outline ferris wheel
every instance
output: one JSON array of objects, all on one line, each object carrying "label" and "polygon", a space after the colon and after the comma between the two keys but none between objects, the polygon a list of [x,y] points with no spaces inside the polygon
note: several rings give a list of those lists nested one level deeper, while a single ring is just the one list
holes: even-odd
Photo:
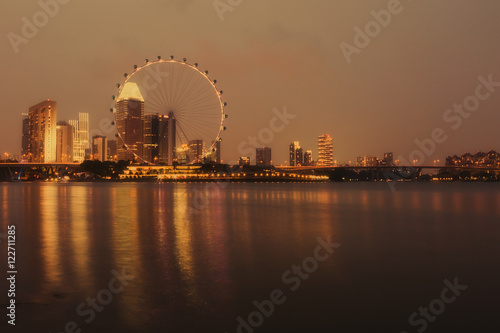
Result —
[{"label": "ferris wheel", "polygon": [[141,162],[152,164],[163,162],[170,164],[180,158],[180,154],[195,147],[197,158],[188,159],[183,162],[200,162],[200,155],[208,155],[220,147],[221,132],[225,130],[224,121],[228,116],[223,109],[228,104],[222,101],[223,92],[216,88],[217,81],[209,77],[209,72],[200,70],[197,63],[191,64],[184,58],[180,61],[171,56],[167,61],[159,57],[154,61],[145,60],[142,66],[135,65],[132,74],[124,74],[125,80],[124,84],[117,84],[119,94],[113,95],[114,107],[110,110],[114,113],[118,144],[118,154],[124,159],[133,158]]}]

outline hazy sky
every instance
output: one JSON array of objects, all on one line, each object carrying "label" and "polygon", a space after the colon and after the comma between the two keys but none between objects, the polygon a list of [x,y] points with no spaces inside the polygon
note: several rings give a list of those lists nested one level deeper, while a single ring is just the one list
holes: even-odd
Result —
[{"label": "hazy sky", "polygon": [[[265,133],[274,115],[273,108],[296,115],[281,131],[276,131],[271,142],[262,144],[271,147],[275,164],[283,163],[288,157],[288,144],[296,140],[317,159],[317,136],[326,132],[334,137],[334,160],[344,163],[361,155],[381,155],[388,150],[407,159],[418,147],[414,140],[430,139],[435,128],[442,128],[435,152],[423,153],[426,162],[467,151],[500,149],[500,87],[479,87],[479,75],[500,83],[500,19],[500,2],[463,0],[401,0],[399,7],[393,0],[369,1],[336,0],[310,1],[282,0],[220,0],[233,10],[217,13],[212,0],[64,0],[56,14],[45,24],[40,3],[34,0],[12,1],[2,0],[3,7],[0,16],[2,78],[0,82],[3,104],[0,130],[0,152],[20,153],[21,143],[21,115],[28,107],[48,98],[58,101],[58,120],[76,119],[78,112],[90,112],[91,129],[99,130],[103,118],[110,118],[111,95],[116,94],[116,83],[123,82],[123,73],[130,73],[134,64],[141,65],[145,58],[174,56],[198,63],[216,79],[228,106],[227,131],[223,133],[222,157],[226,162],[240,156],[243,148],[251,147],[247,137]],[[446,110],[466,101],[474,112],[462,111],[463,116]],[[372,11],[388,10],[392,10],[390,22],[386,14],[379,17],[385,27],[375,21]],[[35,20],[40,26],[36,35],[22,26]],[[356,35],[356,26],[364,31],[367,23],[371,40]],[[340,45],[351,52],[347,58]],[[11,39],[20,42],[15,48]],[[25,39],[21,42],[14,34]]]}]

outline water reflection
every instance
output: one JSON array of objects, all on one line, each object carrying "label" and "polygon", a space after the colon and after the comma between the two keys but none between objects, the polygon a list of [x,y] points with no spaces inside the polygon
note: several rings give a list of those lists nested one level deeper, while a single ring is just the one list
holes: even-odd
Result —
[{"label": "water reflection", "polygon": [[59,206],[58,188],[55,186],[40,186],[40,193],[43,200],[40,201],[41,211],[40,221],[41,235],[41,253],[44,285],[50,290],[60,290],[62,283],[64,270],[62,266],[60,239],[60,234],[67,226],[60,225],[58,220]]},{"label": "water reflection", "polygon": [[[226,186],[198,184],[42,184],[0,185],[2,228],[13,221],[19,221],[19,232],[26,240],[22,261],[30,263],[29,274],[21,276],[19,283],[29,287],[20,289],[25,295],[63,290],[79,295],[77,299],[59,301],[66,308],[73,308],[87,297],[94,297],[112,278],[111,270],[125,270],[136,277],[100,315],[103,331],[109,331],[117,326],[141,330],[158,331],[165,327],[154,323],[168,323],[172,331],[201,331],[196,322],[219,316],[234,322],[234,306],[247,310],[253,300],[278,287],[284,270],[310,256],[318,237],[332,236],[333,241],[344,244],[334,260],[325,262],[311,280],[304,284],[307,291],[294,294],[288,306],[292,307],[313,302],[311,290],[332,291],[337,280],[335,292],[339,292],[353,280],[362,285],[365,270],[376,276],[388,261],[404,265],[409,256],[434,251],[446,258],[453,252],[460,253],[462,243],[480,243],[485,234],[495,238],[495,232],[479,227],[485,222],[489,229],[500,216],[500,195],[495,188],[475,187],[475,191],[459,186],[450,188],[431,185],[426,188],[401,185],[401,190],[393,192],[384,184],[230,184]],[[424,267],[421,271],[432,272],[441,269],[435,261],[419,255],[412,264]],[[392,273],[403,274],[399,265]],[[205,203],[201,206],[193,204],[195,200]]]}]

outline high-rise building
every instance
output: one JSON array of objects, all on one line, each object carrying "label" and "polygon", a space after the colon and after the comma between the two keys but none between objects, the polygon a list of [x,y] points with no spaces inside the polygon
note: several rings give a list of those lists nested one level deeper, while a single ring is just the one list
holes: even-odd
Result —
[{"label": "high-rise building", "polygon": [[56,138],[57,110],[57,103],[54,101],[46,100],[29,108],[28,119],[28,140],[27,159],[31,162],[48,163],[52,163],[56,161]]},{"label": "high-rise building", "polygon": [[131,82],[127,82],[124,87],[117,101],[116,118],[116,122],[117,130],[119,134],[117,142],[118,158],[120,160],[128,160],[132,159],[136,156],[143,157],[144,139],[144,99],[136,83]]},{"label": "high-rise building", "polygon": [[176,120],[172,111],[170,111],[168,115],[168,120],[166,126],[167,130],[165,134],[167,141],[165,145],[168,150],[161,152],[166,156],[168,165],[172,165],[173,162],[176,158]]},{"label": "high-rise building", "polygon": [[312,166],[313,164],[312,152],[311,150],[307,150],[304,154],[304,166]]},{"label": "high-rise building", "polygon": [[161,126],[160,125],[163,115],[155,114],[145,114],[144,119],[144,141],[143,156],[144,160],[152,163],[156,163],[159,158],[159,150],[160,130]]},{"label": "high-rise building", "polygon": [[73,126],[64,121],[57,122],[56,131],[57,140],[56,147],[56,161],[59,163],[73,163],[73,148],[74,130]]},{"label": "high-rise building", "polygon": [[272,165],[271,152],[271,148],[267,147],[263,147],[261,148],[256,148],[256,165],[259,166],[268,166]]},{"label": "high-rise building", "polygon": [[176,159],[173,161],[175,161],[179,164],[186,164],[190,162],[190,150],[188,145],[187,144],[183,144],[179,147],[176,147],[175,149],[175,153]]},{"label": "high-rise building", "polygon": [[318,165],[321,166],[333,166],[333,140],[331,136],[327,134],[323,134],[325,135],[320,135],[318,138]]},{"label": "high-rise building", "polygon": [[30,137],[29,124],[29,118],[28,113],[25,113],[21,115],[23,116],[22,123],[22,160],[26,161],[28,160],[29,152],[29,141]]},{"label": "high-rise building", "polygon": [[391,166],[395,164],[394,163],[393,153],[391,152],[384,154],[383,163],[385,165]]},{"label": "high-rise building", "polygon": [[203,140],[190,140],[188,144],[190,152],[190,162],[194,163],[198,163],[203,162],[203,158],[205,149]]},{"label": "high-rise building", "polygon": [[173,143],[169,145],[169,128],[173,128],[173,134],[175,134],[175,121],[174,116],[170,117],[166,115],[158,114],[145,114],[144,121],[144,160],[153,163],[163,162],[164,163],[169,163],[169,157],[170,159],[170,165],[175,157],[175,135],[173,137]]},{"label": "high-rise building", "polygon": [[108,141],[106,137],[104,136],[99,135],[95,135],[92,139],[92,159],[95,160],[104,161],[102,162],[107,161]]},{"label": "high-rise building", "polygon": [[290,144],[289,150],[290,166],[299,166],[303,165],[303,150],[300,146],[299,141],[294,141],[294,142]]},{"label": "high-rise building", "polygon": [[250,157],[239,157],[239,166],[251,165],[250,164]]},{"label": "high-rise building", "polygon": [[107,153],[108,157],[108,161],[117,161],[117,141],[115,140],[108,140],[108,149]]},{"label": "high-rise building", "polygon": [[74,127],[73,140],[73,157],[74,161],[79,163],[83,162],[88,154],[88,150],[90,149],[89,128],[89,113],[79,113],[78,120],[69,120],[69,124]]},{"label": "high-rise building", "polygon": [[205,161],[210,162],[217,163],[221,163],[221,141],[217,140],[218,141],[213,141],[212,144],[213,145],[209,155],[206,157]]}]

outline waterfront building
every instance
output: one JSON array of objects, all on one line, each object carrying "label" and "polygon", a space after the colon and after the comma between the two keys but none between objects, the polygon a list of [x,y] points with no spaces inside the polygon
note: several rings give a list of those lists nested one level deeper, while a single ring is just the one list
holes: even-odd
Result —
[{"label": "waterfront building", "polygon": [[289,156],[290,166],[299,166],[303,165],[303,151],[301,147],[300,146],[299,141],[295,141],[290,144],[289,149]]},{"label": "waterfront building", "polygon": [[239,164],[238,162],[239,166],[251,165],[250,164],[250,157],[239,157]]},{"label": "waterfront building", "polygon": [[190,140],[188,144],[190,153],[190,162],[195,163],[199,163],[203,162],[203,159],[205,148],[203,140]]},{"label": "waterfront building", "polygon": [[320,135],[318,138],[318,165],[321,166],[333,166],[333,141],[332,137],[328,134],[323,134],[325,135]]},{"label": "waterfront building", "polygon": [[64,121],[59,121],[56,126],[56,162],[61,163],[73,163],[73,148],[74,130],[73,126]]},{"label": "waterfront building", "polygon": [[92,159],[95,160],[104,161],[102,162],[107,161],[108,157],[107,158],[108,146],[108,141],[106,137],[104,136],[99,135],[95,135],[92,139]]},{"label": "waterfront building", "polygon": [[307,150],[304,154],[304,166],[313,166],[313,159],[312,152],[311,150]]},{"label": "waterfront building", "polygon": [[207,155],[205,160],[206,162],[221,163],[221,141],[217,140],[218,141],[212,141],[212,150]]},{"label": "waterfront building", "polygon": [[73,157],[74,161],[80,163],[85,160],[87,155],[90,155],[90,150],[89,127],[89,113],[79,113],[78,120],[69,120],[69,124],[74,127],[73,134]]},{"label": "waterfront building", "polygon": [[22,160],[26,161],[28,160],[29,152],[29,140],[30,136],[29,125],[29,114],[27,113],[23,113],[22,116],[23,117],[22,122]]},{"label": "waterfront building", "polygon": [[57,114],[57,103],[48,99],[29,108],[28,119],[27,142],[27,149],[26,153],[28,161],[32,162],[47,163],[51,163],[55,162],[57,158],[56,153],[56,146],[57,140],[56,136]]},{"label": "waterfront building", "polygon": [[108,146],[107,155],[108,161],[117,161],[117,141],[115,140],[108,140]]},{"label": "waterfront building", "polygon": [[256,165],[259,166],[268,166],[272,165],[271,148],[267,147],[264,147],[260,148],[256,148]]},{"label": "waterfront building", "polygon": [[144,139],[144,99],[136,83],[131,82],[127,82],[124,87],[117,101],[116,116],[116,125],[119,135],[117,141],[117,154],[119,160],[127,160],[134,159],[135,156],[143,157]]}]

